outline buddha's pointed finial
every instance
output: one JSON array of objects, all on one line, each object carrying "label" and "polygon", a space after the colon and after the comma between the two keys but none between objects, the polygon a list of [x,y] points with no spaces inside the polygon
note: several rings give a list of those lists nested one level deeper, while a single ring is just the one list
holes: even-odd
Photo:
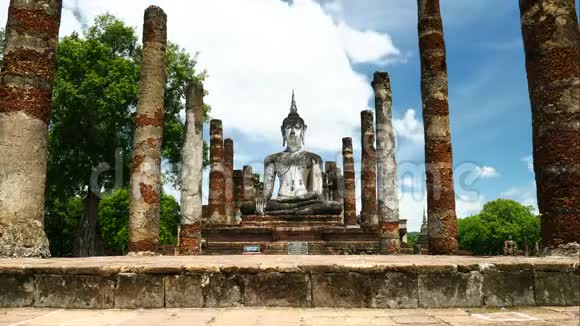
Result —
[{"label": "buddha's pointed finial", "polygon": [[423,223],[425,224],[427,222],[425,208],[423,211]]},{"label": "buddha's pointed finial", "polygon": [[291,104],[290,113],[297,113],[297,106],[296,106],[294,90],[292,90],[292,95]]}]

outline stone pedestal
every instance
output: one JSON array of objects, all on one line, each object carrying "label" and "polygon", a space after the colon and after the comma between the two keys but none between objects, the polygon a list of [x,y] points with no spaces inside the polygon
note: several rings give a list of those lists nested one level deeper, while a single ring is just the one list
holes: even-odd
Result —
[{"label": "stone pedestal", "polygon": [[362,204],[361,216],[362,224],[367,225],[377,225],[378,223],[376,191],[376,154],[374,132],[373,114],[371,110],[361,111],[361,138],[362,142],[361,147],[362,156],[361,161],[361,184]]},{"label": "stone pedestal", "polygon": [[201,222],[196,222],[194,223],[186,224],[182,224],[180,229],[179,238],[179,255],[197,255],[201,254]]}]

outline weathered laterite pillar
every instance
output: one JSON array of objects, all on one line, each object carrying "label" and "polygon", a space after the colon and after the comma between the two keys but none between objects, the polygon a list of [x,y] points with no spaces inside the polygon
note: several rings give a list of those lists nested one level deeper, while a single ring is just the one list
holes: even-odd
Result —
[{"label": "weathered laterite pillar", "polygon": [[52,92],[55,73],[56,52],[62,5],[61,0],[43,1],[19,1],[11,0],[8,13],[3,61],[0,78],[0,257],[50,257],[48,241],[44,231],[44,213],[48,125],[50,118]]},{"label": "weathered laterite pillar", "polygon": [[241,215],[241,206],[243,202],[244,194],[244,189],[243,185],[244,179],[242,170],[233,170],[234,195],[234,217],[237,217]]},{"label": "weathered laterite pillar", "polygon": [[382,232],[380,248],[381,253],[386,254],[396,254],[400,251],[399,228],[399,213],[397,187],[397,167],[395,157],[395,145],[394,132],[392,122],[392,94],[388,72],[375,72],[372,84],[375,96],[376,134],[377,162],[377,193],[378,213]]},{"label": "weathered laterite pillar", "polygon": [[227,224],[235,224],[234,194],[233,172],[234,156],[234,144],[232,138],[226,138],[224,141],[224,151],[225,183],[224,202],[225,220]]},{"label": "weathered laterite pillar", "polygon": [[201,232],[202,210],[202,186],[203,164],[203,117],[204,105],[203,101],[204,91],[202,83],[193,83],[188,86],[186,97],[186,112],[185,137],[182,152],[181,189],[181,211],[182,217],[179,238],[179,253],[182,255],[192,255],[201,254]]},{"label": "weathered laterite pillar", "polygon": [[164,98],[166,79],[165,63],[166,57],[167,30],[166,26],[167,18],[161,7],[151,6],[145,9],[143,31],[143,49],[139,90],[139,98],[135,115],[135,127],[133,145],[133,154],[130,184],[130,204],[129,227],[128,233],[129,239],[128,247],[130,252],[157,252],[159,239],[160,198],[161,184],[160,180],[161,170],[161,152],[163,128]]},{"label": "weathered laterite pillar", "polygon": [[242,196],[240,204],[242,213],[247,214],[255,214],[255,199],[254,176],[251,166],[247,165],[243,166],[242,175],[242,186],[241,193],[242,191]]},{"label": "weathered laterite pillar", "polygon": [[217,224],[225,224],[225,172],[223,142],[222,124],[221,120],[214,119],[210,121],[210,166],[209,185],[208,212],[210,223]]},{"label": "weathered laterite pillar", "polygon": [[357,225],[356,216],[356,208],[355,175],[354,160],[352,142],[352,138],[346,137],[342,139],[342,152],[343,158],[344,180],[344,222],[348,225]]},{"label": "weathered laterite pillar", "polygon": [[361,164],[361,189],[362,199],[361,203],[362,207],[361,212],[361,216],[362,224],[367,225],[377,225],[378,223],[376,191],[376,156],[373,114],[370,110],[361,111],[361,149],[362,153]]},{"label": "weathered laterite pillar", "polygon": [[526,60],[526,66],[532,114],[534,167],[537,189],[538,205],[541,216],[541,228],[543,247],[553,247],[572,242],[580,242],[580,48],[580,33],[574,0],[520,0],[521,24]]},{"label": "weathered laterite pillar", "polygon": [[425,140],[425,150],[429,228],[429,249],[431,254],[452,254],[458,249],[457,236],[457,225],[453,179],[453,166],[451,140],[449,122],[448,95],[448,86],[445,47],[442,22],[440,12],[439,0],[418,0],[418,27],[421,62],[421,86]]},{"label": "weathered laterite pillar", "polygon": [[336,201],[338,196],[337,191],[338,193],[337,176],[337,167],[336,162],[332,161],[326,161],[325,164],[325,171],[327,183],[328,191],[328,200],[335,201]]}]

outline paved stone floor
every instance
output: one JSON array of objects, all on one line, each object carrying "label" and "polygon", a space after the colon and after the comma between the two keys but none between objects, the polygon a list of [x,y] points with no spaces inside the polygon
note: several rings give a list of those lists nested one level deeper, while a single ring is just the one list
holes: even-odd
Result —
[{"label": "paved stone floor", "polygon": [[127,325],[145,326],[150,325],[161,325],[216,326],[221,325],[250,326],[288,326],[292,325],[301,326],[314,325],[327,326],[341,326],[358,325],[362,326],[385,325],[509,325],[549,325],[578,326],[580,322],[579,317],[580,307],[538,307],[507,309],[411,309],[403,310],[355,309],[320,309],[264,308],[188,309],[114,310],[74,310],[27,308],[9,309],[0,309],[0,326],[51,325],[81,326],[102,325],[120,326]]}]

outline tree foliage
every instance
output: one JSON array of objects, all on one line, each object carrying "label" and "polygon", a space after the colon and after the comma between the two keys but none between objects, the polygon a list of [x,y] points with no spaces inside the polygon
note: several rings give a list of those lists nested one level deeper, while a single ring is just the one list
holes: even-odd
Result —
[{"label": "tree foliage", "polygon": [[[134,117],[138,94],[142,49],[134,29],[113,16],[106,14],[95,18],[93,23],[81,37],[77,32],[60,39],[57,55],[57,67],[53,95],[51,120],[49,126],[49,150],[47,172],[47,203],[46,222],[49,226],[58,224],[68,202],[73,198],[85,198],[91,189],[91,176],[99,175],[92,190],[111,189],[115,181],[115,173],[122,174],[121,183],[115,186],[127,187],[129,180]],[[183,114],[186,86],[193,81],[203,81],[205,73],[196,71],[196,56],[192,56],[178,45],[168,42],[166,63],[167,81],[164,102],[164,129],[162,151],[165,170],[164,180],[169,180],[178,185],[184,124]],[[63,244],[62,248],[68,248],[70,233],[64,232],[59,233],[55,231],[50,233],[49,241]],[[90,206],[81,200],[80,204],[85,206],[85,213],[81,217],[91,216],[86,210],[97,205]],[[204,146],[204,165],[208,165],[207,146]],[[64,251],[54,251],[53,256],[64,255]],[[119,154],[121,168],[116,170]],[[206,107],[206,117],[210,107]]]},{"label": "tree foliage", "polygon": [[[102,237],[105,241],[105,247],[108,254],[121,255],[127,253],[128,247],[128,227],[129,205],[129,191],[125,188],[117,190],[101,199],[99,206],[99,227]],[[176,244],[177,229],[181,219],[179,203],[170,195],[162,194],[160,205],[160,237],[159,241],[160,245],[167,244]]]},{"label": "tree foliage", "polygon": [[1,27],[0,28],[0,67],[2,66],[3,60],[3,56],[5,41],[5,29]]},{"label": "tree foliage", "polygon": [[476,215],[458,220],[459,234],[459,242],[462,249],[468,250],[477,255],[501,255],[503,252],[504,241],[511,236],[513,240],[517,241],[519,248],[523,248],[526,238],[532,247],[535,241],[540,241],[540,218],[532,213],[534,207],[526,207],[513,200],[503,199],[499,199],[486,203],[480,213]]}]

